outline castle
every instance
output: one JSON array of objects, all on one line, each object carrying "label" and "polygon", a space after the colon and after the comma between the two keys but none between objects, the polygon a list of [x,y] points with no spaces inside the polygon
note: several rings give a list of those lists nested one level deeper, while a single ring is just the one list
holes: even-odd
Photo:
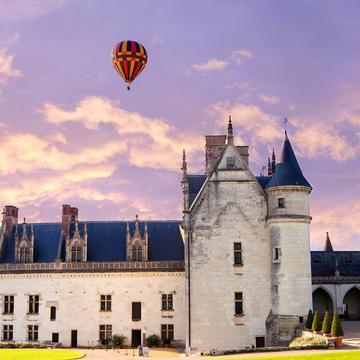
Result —
[{"label": "castle", "polygon": [[165,343],[171,341],[174,346],[186,346],[186,350],[237,349],[249,346],[259,347],[288,343],[305,320],[308,310],[314,306],[321,311],[337,311],[347,318],[360,318],[360,252],[334,252],[329,238],[324,252],[310,252],[310,223],[309,198],[312,188],[302,172],[286,132],[280,160],[277,164],[274,153],[269,163],[267,176],[254,176],[249,167],[248,146],[235,146],[232,126],[230,118],[227,135],[206,136],[206,154],[205,175],[188,175],[185,151],[182,165],[183,221],[142,221],[136,216],[135,221],[79,221],[79,209],[63,204],[61,223],[18,223],[18,209],[13,206],[5,206],[0,236],[0,261],[1,341],[47,341],[60,342],[64,346],[94,346],[116,334],[126,335],[129,346],[137,346],[145,343],[147,336],[157,333]]}]

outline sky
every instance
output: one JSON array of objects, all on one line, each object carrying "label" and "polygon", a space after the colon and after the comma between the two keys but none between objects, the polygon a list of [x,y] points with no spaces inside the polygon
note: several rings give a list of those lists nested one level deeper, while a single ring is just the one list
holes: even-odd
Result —
[{"label": "sky", "polygon": [[[135,2],[114,0],[0,0],[0,204],[19,206],[20,215],[29,221],[60,221],[62,204],[68,203],[79,208],[79,220],[133,220],[138,213],[141,219],[180,219],[182,214],[181,171],[182,148],[186,149],[189,173],[204,173],[204,135],[225,134],[228,115],[232,115],[236,144],[250,146],[250,166],[255,175],[259,175],[273,148],[279,157],[284,137],[284,117],[288,117],[287,131],[304,174],[313,187],[311,198],[311,248],[322,249],[328,231],[335,250],[359,250],[360,230],[360,25],[360,1],[213,0],[139,0]],[[113,46],[120,40],[135,40],[144,45],[148,54],[148,64],[129,92],[112,67],[110,57]]]}]

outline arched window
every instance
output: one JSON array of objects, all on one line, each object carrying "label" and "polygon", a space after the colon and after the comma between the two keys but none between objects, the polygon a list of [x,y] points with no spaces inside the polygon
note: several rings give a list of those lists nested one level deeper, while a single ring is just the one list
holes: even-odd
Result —
[{"label": "arched window", "polygon": [[316,289],[313,293],[313,308],[315,311],[319,311],[320,315],[324,315],[326,311],[327,311],[332,314],[334,310],[334,305],[331,297],[327,291],[320,287]]},{"label": "arched window", "polygon": [[344,305],[344,316],[346,320],[360,320],[360,289],[356,287],[353,287],[348,291],[344,297],[343,303]]},{"label": "arched window", "polygon": [[28,263],[29,261],[29,248],[26,246],[21,246],[19,250],[19,262],[22,263]]},{"label": "arched window", "polygon": [[133,245],[132,248],[132,261],[141,261],[143,260],[142,251],[143,250],[141,245]]},{"label": "arched window", "polygon": [[71,247],[71,261],[74,262],[81,262],[82,260],[82,247],[77,245],[75,245]]}]

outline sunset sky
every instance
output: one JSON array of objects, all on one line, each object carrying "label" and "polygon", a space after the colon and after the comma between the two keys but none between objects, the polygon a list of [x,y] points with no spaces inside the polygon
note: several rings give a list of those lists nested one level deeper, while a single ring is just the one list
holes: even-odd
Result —
[{"label": "sunset sky", "polygon": [[[283,139],[283,117],[288,117],[288,133],[303,171],[314,189],[311,196],[311,213],[313,217],[311,239],[313,250],[322,248],[327,230],[336,250],[359,250],[360,230],[360,1],[260,1],[160,0],[154,1],[88,0],[0,0],[0,203],[16,205],[27,221],[59,221],[63,202],[79,208],[80,220],[132,220],[138,212],[141,219],[180,219],[182,207],[180,183],[181,152],[186,148],[190,173],[202,173],[204,168],[204,135],[225,133],[228,114],[232,115],[236,143],[250,145],[250,166],[255,175],[259,174],[273,147],[279,156]],[[110,53],[115,43],[125,39],[139,41],[145,46],[149,57],[148,65],[129,92],[111,66]]]}]

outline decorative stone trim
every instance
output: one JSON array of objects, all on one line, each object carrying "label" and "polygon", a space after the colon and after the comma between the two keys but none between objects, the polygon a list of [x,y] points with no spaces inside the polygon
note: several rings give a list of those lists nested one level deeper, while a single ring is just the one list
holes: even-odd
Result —
[{"label": "decorative stone trim", "polygon": [[315,284],[325,284],[323,283],[331,284],[342,283],[340,284],[347,283],[360,283],[360,276],[313,276],[312,279],[312,283]]},{"label": "decorative stone trim", "polygon": [[124,261],[122,262],[64,262],[59,263],[54,262],[50,263],[30,263],[24,264],[12,263],[0,264],[0,273],[20,273],[24,272],[28,273],[35,272],[134,272],[153,271],[157,272],[166,271],[172,272],[177,271],[184,271],[184,261],[145,261],[141,262],[131,261]]}]

